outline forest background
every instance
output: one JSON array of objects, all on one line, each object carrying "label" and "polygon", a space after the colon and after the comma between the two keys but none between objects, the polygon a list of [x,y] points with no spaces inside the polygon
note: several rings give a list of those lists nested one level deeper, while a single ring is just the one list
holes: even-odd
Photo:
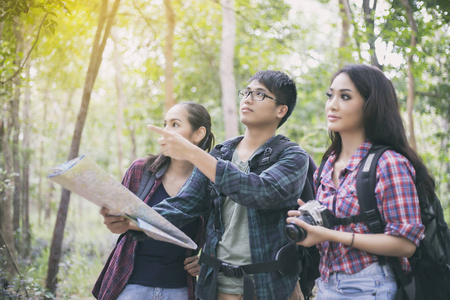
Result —
[{"label": "forest background", "polygon": [[450,4],[449,0],[284,0],[66,0],[0,0],[0,229],[0,297],[4,298],[91,299],[90,291],[117,238],[106,229],[96,206],[63,189],[46,178],[52,167],[82,154],[87,155],[120,181],[126,169],[134,159],[157,152],[156,136],[147,131],[146,124],[162,125],[164,112],[178,101],[194,101],[203,104],[212,115],[214,132],[217,142],[244,132],[238,120],[237,89],[245,87],[250,76],[259,70],[268,69],[285,71],[295,80],[298,91],[298,104],[291,118],[279,131],[297,142],[319,162],[328,142],[324,112],[325,94],[332,74],[346,63],[364,63],[378,66],[392,80],[396,88],[410,143],[419,153],[435,177],[438,195],[445,209],[446,219],[450,220],[449,102]]}]

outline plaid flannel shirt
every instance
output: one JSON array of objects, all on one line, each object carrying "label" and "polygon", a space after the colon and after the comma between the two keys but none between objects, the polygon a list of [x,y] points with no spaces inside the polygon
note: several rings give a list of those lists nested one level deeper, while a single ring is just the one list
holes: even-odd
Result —
[{"label": "plaid flannel shirt", "polygon": [[[236,202],[247,207],[247,213],[249,228],[249,238],[252,262],[256,263],[273,261],[278,250],[288,242],[283,233],[288,210],[298,206],[297,200],[301,193],[305,182],[309,162],[307,153],[298,146],[286,148],[281,154],[278,161],[265,170],[259,175],[252,173],[252,167],[249,174],[239,171],[237,167],[231,163],[232,155],[242,136],[234,139],[226,141],[222,150],[224,159],[218,159],[214,187],[221,207],[227,195]],[[175,225],[182,226],[197,216],[202,214],[209,216],[206,231],[206,238],[203,253],[216,257],[216,246],[224,231],[223,225],[219,228],[214,228],[215,211],[212,207],[214,200],[208,191],[209,179],[195,168],[192,175],[177,196],[163,201],[153,208]],[[286,277],[277,272],[253,274],[255,285],[256,295],[259,300],[280,299],[286,299],[291,295],[299,276]],[[206,299],[208,294],[212,278],[212,268],[202,264],[196,290],[198,298]],[[267,146],[261,148],[255,155],[265,150]]]},{"label": "plaid flannel shirt", "polygon": [[[143,232],[133,231],[130,230],[120,236],[93,288],[92,293],[95,298],[109,300],[117,298],[124,288],[132,274],[134,261],[134,255],[137,243],[137,240],[141,240],[148,238]],[[145,159],[141,158],[133,162],[127,171],[121,183],[136,195],[137,192],[145,170]],[[147,203],[161,183],[166,167],[155,173],[156,180],[151,190],[144,200]],[[195,290],[196,278],[187,273],[187,284],[189,295],[189,300],[195,300]],[[201,247],[203,240],[203,217],[195,238],[195,242]],[[194,255],[192,250],[186,249],[186,257]]]},{"label": "plaid flannel shirt", "polygon": [[[404,237],[411,241],[418,246],[424,235],[424,227],[421,222],[420,208],[415,183],[415,171],[411,163],[403,156],[392,150],[387,150],[380,158],[377,166],[375,191],[378,209],[386,225],[384,233],[390,235]],[[321,185],[315,197],[338,217],[348,217],[360,214],[360,208],[356,193],[356,177],[361,160],[366,156],[372,144],[366,140],[357,150],[339,177],[339,188],[336,189],[332,180],[333,165],[337,156],[333,153],[328,159],[322,172]],[[325,242],[317,245],[321,254],[320,269],[321,276],[326,282],[332,272],[341,272],[352,274],[360,271],[378,260],[378,256],[339,243]],[[364,222],[336,226],[335,230],[370,234],[371,232]],[[401,258],[402,268],[409,272],[410,268],[407,258]],[[315,172],[315,181],[317,176],[317,172]]]}]

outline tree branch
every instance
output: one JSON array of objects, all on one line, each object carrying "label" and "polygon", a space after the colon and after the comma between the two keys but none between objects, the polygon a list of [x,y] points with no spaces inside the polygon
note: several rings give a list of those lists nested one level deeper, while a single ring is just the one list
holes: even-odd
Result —
[{"label": "tree branch", "polygon": [[24,61],[23,61],[21,65],[11,77],[4,81],[1,81],[0,84],[3,85],[9,82],[15,78],[21,71],[24,67],[27,62],[28,58],[29,60],[30,55],[37,43],[39,38],[40,32],[42,28],[44,22],[49,13],[46,13],[43,18],[39,26],[36,38]]}]

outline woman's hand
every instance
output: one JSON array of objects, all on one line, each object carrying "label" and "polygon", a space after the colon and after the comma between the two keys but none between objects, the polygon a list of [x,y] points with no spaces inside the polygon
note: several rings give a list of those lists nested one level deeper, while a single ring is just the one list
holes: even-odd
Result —
[{"label": "woman's hand", "polygon": [[[302,220],[299,219],[300,213],[298,210],[292,210],[288,211],[288,217],[286,220],[287,224],[292,223],[304,229],[307,233],[306,238],[302,241],[298,242],[297,244],[302,246],[309,247],[318,244],[327,240],[327,237],[330,232],[330,230],[326,228],[320,226],[316,226],[308,224]],[[305,203],[299,198],[297,201],[300,207]]]},{"label": "woman's hand", "polygon": [[184,268],[191,276],[195,276],[194,277],[199,275],[201,266],[200,267],[199,261],[199,257],[195,255],[196,256],[187,257],[184,262]]},{"label": "woman's hand", "polygon": [[[329,237],[332,231],[334,231],[321,226],[316,226],[308,224],[302,220],[295,216],[296,217],[293,216],[286,219],[287,224],[292,223],[304,229],[307,233],[306,237],[303,241],[297,242],[297,244],[305,247],[309,247],[331,239]],[[289,211],[288,215],[292,212],[294,215],[295,211]],[[297,216],[300,214],[297,211]]]},{"label": "woman's hand", "polygon": [[130,220],[121,216],[117,216],[109,215],[109,209],[104,207],[102,207],[100,211],[100,213],[104,218],[104,223],[109,230],[113,233],[117,234],[121,234],[125,232],[130,229]]},{"label": "woman's hand", "polygon": [[[300,215],[300,212],[297,210],[292,210],[288,211],[288,216],[292,217],[296,217]],[[297,201],[299,205],[300,208],[304,203],[305,205],[305,202],[304,202],[300,199],[297,200]]]},{"label": "woman's hand", "polygon": [[[338,243],[377,255],[403,257],[409,257],[413,255],[416,249],[415,244],[406,238],[388,235],[383,233],[375,234],[363,234],[351,232],[347,232],[330,229],[320,226],[311,225],[298,218],[301,213],[297,210],[292,210],[288,212],[287,223],[292,223],[304,229],[307,234],[305,239],[296,244],[307,247],[308,247],[327,241]],[[298,202],[300,206],[304,204],[299,198]]]}]

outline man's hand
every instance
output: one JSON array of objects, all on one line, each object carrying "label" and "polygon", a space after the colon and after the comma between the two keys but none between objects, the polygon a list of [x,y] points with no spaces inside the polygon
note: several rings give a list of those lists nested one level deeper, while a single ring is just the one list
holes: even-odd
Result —
[{"label": "man's hand", "polygon": [[100,213],[104,218],[104,223],[109,230],[113,233],[117,234],[121,234],[125,232],[129,229],[130,229],[130,220],[126,218],[121,216],[117,216],[109,215],[109,209],[104,207],[100,209]]},{"label": "man's hand", "polygon": [[197,256],[190,256],[192,257],[187,257],[184,262],[184,268],[191,276],[195,276],[194,277],[199,275],[201,266],[200,267],[199,261],[199,257]]},{"label": "man's hand", "polygon": [[200,149],[195,145],[185,138],[179,134],[174,132],[170,132],[158,127],[151,125],[147,125],[147,128],[156,133],[162,136],[156,140],[161,147],[161,153],[165,155],[174,159],[181,160],[186,160],[190,161],[190,155],[194,151]]},{"label": "man's hand", "polygon": [[217,159],[212,156],[186,139],[178,133],[170,132],[152,125],[147,125],[147,128],[152,131],[161,135],[161,137],[157,141],[161,146],[161,152],[166,156],[179,160],[183,160],[191,162],[196,167],[213,182],[215,182]]}]

